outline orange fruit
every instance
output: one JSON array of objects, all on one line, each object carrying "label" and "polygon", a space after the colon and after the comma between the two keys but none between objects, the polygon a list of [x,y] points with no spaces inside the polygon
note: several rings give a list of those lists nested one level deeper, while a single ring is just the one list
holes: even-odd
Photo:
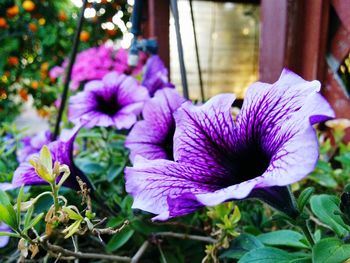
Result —
[{"label": "orange fruit", "polygon": [[39,85],[38,81],[35,80],[31,82],[31,86],[33,89],[37,89],[39,86]]},{"label": "orange fruit", "polygon": [[8,56],[8,64],[11,66],[15,66],[19,64],[19,60],[18,57],[14,56],[10,56],[9,58]]},{"label": "orange fruit", "polygon": [[29,0],[25,0],[22,4],[23,9],[28,12],[32,12],[35,8],[35,6],[36,8],[35,3],[33,3],[33,2]]},{"label": "orange fruit", "polygon": [[67,16],[64,11],[60,10],[62,11],[59,11],[58,15],[58,19],[61,21],[63,21],[63,22],[67,20]]},{"label": "orange fruit", "polygon": [[37,110],[39,116],[44,118],[49,116],[51,114],[45,109],[42,108]]},{"label": "orange fruit", "polygon": [[87,42],[90,38],[90,33],[86,31],[82,31],[80,34],[80,41],[85,42]]},{"label": "orange fruit", "polygon": [[10,77],[11,73],[11,72],[7,70],[7,71],[4,72],[4,76],[9,77]]},{"label": "orange fruit", "polygon": [[19,96],[23,99],[21,100],[27,101],[28,99],[28,92],[24,89],[20,89],[19,92]]},{"label": "orange fruit", "polygon": [[49,67],[49,63],[47,62],[45,62],[41,64],[40,68],[41,72],[47,72]]},{"label": "orange fruit", "polygon": [[33,23],[29,23],[29,28],[32,32],[36,32],[37,30],[37,25]]},{"label": "orange fruit", "polygon": [[0,100],[4,100],[7,99],[7,94],[5,90],[4,89],[0,89]]},{"label": "orange fruit", "polygon": [[14,17],[19,14],[19,7],[16,5],[13,6],[8,8],[6,11],[8,17]]},{"label": "orange fruit", "polygon": [[39,18],[38,22],[40,23],[38,24],[42,26],[45,25],[46,21],[45,18]]},{"label": "orange fruit", "polygon": [[1,17],[0,18],[0,28],[7,28],[8,24],[7,26],[7,22],[5,18]]}]

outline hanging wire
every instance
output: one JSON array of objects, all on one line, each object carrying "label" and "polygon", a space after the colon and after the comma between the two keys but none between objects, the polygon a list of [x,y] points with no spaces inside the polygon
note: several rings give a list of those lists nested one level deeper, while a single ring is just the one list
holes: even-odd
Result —
[{"label": "hanging wire", "polygon": [[172,13],[174,18],[176,34],[178,52],[180,68],[181,77],[183,90],[183,94],[186,99],[189,99],[188,83],[187,82],[186,70],[184,60],[184,56],[182,42],[180,30],[179,16],[178,11],[177,0],[170,0],[170,5]]},{"label": "hanging wire", "polygon": [[84,12],[86,8],[87,4],[87,0],[83,0],[83,4],[81,8],[76,31],[74,36],[72,50],[70,55],[69,62],[66,75],[64,82],[64,87],[62,95],[61,102],[56,122],[55,127],[53,138],[53,140],[56,140],[60,132],[60,125],[62,118],[67,98],[68,98],[69,82],[70,84],[72,70],[76,57],[77,52],[80,41],[80,35],[82,28],[82,27],[84,20]]},{"label": "hanging wire", "polygon": [[200,61],[198,45],[196,29],[194,16],[193,7],[193,1],[191,0],[189,0],[191,17],[193,30],[194,36],[195,49],[196,53],[197,66],[199,81],[201,98],[202,102],[205,102],[205,97],[203,83],[201,66]]}]

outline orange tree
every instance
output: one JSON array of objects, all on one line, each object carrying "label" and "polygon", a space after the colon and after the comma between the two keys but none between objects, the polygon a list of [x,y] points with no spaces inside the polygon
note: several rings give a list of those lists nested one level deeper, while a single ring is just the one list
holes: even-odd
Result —
[{"label": "orange tree", "polygon": [[[0,120],[11,120],[19,113],[20,107],[31,95],[34,99],[34,105],[43,116],[47,115],[47,107],[53,104],[60,92],[60,86],[47,74],[50,68],[61,63],[69,54],[72,44],[72,40],[76,26],[79,9],[69,0],[54,1],[38,0],[2,0],[0,4]],[[115,39],[122,36],[122,32],[115,26],[111,30],[112,18],[118,12],[123,12],[122,20],[126,22],[130,17],[130,9],[125,1],[98,1],[87,4],[91,14],[85,21],[80,38],[81,42],[80,50],[100,44],[108,39]],[[109,30],[105,29],[100,25],[110,22]]]}]

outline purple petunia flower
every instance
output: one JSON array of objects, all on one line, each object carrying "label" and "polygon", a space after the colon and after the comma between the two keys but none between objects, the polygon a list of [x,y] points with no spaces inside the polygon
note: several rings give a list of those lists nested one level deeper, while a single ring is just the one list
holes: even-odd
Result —
[{"label": "purple petunia flower", "polygon": [[[70,169],[71,174],[65,182],[64,185],[71,188],[76,190],[80,189],[78,184],[76,180],[76,176],[78,176],[85,182],[89,184],[89,182],[85,176],[75,165],[73,159],[74,140],[77,134],[83,125],[75,125],[77,126],[69,132],[69,135],[67,131],[63,139],[61,135],[60,139],[52,142],[47,145],[52,155],[53,164],[56,161],[58,161],[62,164],[66,164]],[[15,170],[13,178],[12,183],[14,187],[19,187],[23,185],[42,185],[47,183],[37,175],[33,166],[27,161],[34,156],[39,154],[40,148],[39,151],[29,156],[24,162],[20,163],[19,167]]]},{"label": "purple petunia flower", "polygon": [[313,124],[333,118],[335,114],[327,102],[319,93],[320,85],[318,81],[307,81],[285,69],[276,83],[272,84],[257,82],[248,89],[244,103],[235,123],[230,112],[231,106],[235,98],[232,94],[217,95],[201,106],[194,106],[190,103],[184,103],[175,113],[176,129],[174,139],[174,161],[164,160],[147,160],[136,156],[134,167],[126,169],[126,189],[134,198],[133,208],[137,208],[156,214],[155,220],[162,220],[190,213],[203,206],[213,206],[229,200],[257,197],[262,199],[277,208],[285,209],[288,201],[282,198],[288,190],[287,185],[297,182],[313,170],[318,158],[318,143]]},{"label": "purple petunia flower", "polygon": [[173,160],[173,138],[175,130],[175,121],[173,115],[176,109],[178,109],[185,100],[185,99],[178,94],[175,89],[165,88],[156,92],[154,97],[145,103],[142,113],[144,120],[139,121],[135,124],[127,138],[125,144],[130,150],[130,158],[132,162],[137,154],[149,159],[168,159]]},{"label": "purple petunia flower", "polygon": [[144,85],[148,90],[150,95],[153,96],[157,90],[161,89],[165,87],[173,88],[175,87],[173,84],[169,83],[168,72],[168,71],[164,65],[164,64],[158,55],[152,55],[147,61],[146,66],[145,64],[146,69],[144,75],[143,74],[142,85]]},{"label": "purple petunia flower", "polygon": [[51,142],[52,136],[50,130],[45,130],[47,131],[43,131],[32,137],[26,136],[28,137],[24,137],[21,141],[23,145],[23,147],[17,150],[17,158],[19,162],[23,162],[27,160],[29,156],[40,151],[41,148],[45,145]]},{"label": "purple petunia flower", "polygon": [[88,121],[86,127],[90,128],[96,126],[101,126],[105,127],[110,126],[115,126],[119,129],[128,129],[136,122],[137,116],[141,111],[145,100],[149,99],[149,96],[146,88],[138,84],[136,80],[132,77],[113,72],[108,74],[100,81],[92,81],[87,83],[83,91],[70,98],[69,115],[69,120],[76,123],[82,120]]}]

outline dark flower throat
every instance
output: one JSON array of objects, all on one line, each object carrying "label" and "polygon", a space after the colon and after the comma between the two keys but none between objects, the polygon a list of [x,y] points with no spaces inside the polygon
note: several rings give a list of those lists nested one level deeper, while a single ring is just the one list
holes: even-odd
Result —
[{"label": "dark flower throat", "polygon": [[95,98],[97,102],[96,110],[109,116],[114,116],[120,109],[121,108],[120,105],[118,105],[116,97],[112,97],[107,100],[104,97],[97,95]]}]

